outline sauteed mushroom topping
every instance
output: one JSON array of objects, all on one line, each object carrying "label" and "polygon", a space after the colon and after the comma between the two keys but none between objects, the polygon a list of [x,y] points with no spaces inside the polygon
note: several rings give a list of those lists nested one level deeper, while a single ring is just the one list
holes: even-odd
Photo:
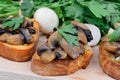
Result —
[{"label": "sauteed mushroom topping", "polygon": [[[90,30],[86,27],[74,26],[72,27],[77,29],[74,30],[77,30],[75,34],[73,34],[68,31],[67,30],[71,30],[73,28],[69,27],[71,28],[61,28],[64,29],[65,29],[65,32],[63,29],[63,31],[61,30],[61,32],[62,32],[67,35],[71,35],[74,36],[72,35],[76,36],[77,37],[73,37],[74,38],[78,37],[78,43],[81,43],[78,45],[72,45],[68,42],[64,36],[60,34],[60,33],[60,29],[56,29],[53,33],[49,34],[49,36],[48,38],[46,34],[47,40],[45,43],[38,47],[37,52],[38,56],[39,56],[41,61],[47,63],[57,59],[75,59],[79,57],[79,56],[84,54],[85,50],[85,44],[86,46],[88,42],[87,37],[85,33],[85,31],[89,31]],[[89,37],[88,35],[88,39],[91,35],[91,33]]]},{"label": "sauteed mushroom topping", "polygon": [[28,30],[28,29],[21,28],[20,31],[24,37],[24,39],[26,43],[30,43],[33,42],[33,38],[30,34]]},{"label": "sauteed mushroom topping", "polygon": [[87,44],[87,38],[83,31],[81,30],[79,30],[78,35],[78,40],[84,44]]},{"label": "sauteed mushroom topping", "polygon": [[6,42],[7,38],[11,35],[13,34],[3,33],[5,34],[0,35],[0,41],[5,42]]},{"label": "sauteed mushroom topping", "polygon": [[52,52],[46,44],[45,44],[41,46],[37,49],[37,53],[40,57],[40,60],[45,63],[46,63],[50,62],[56,58],[56,56],[54,52]]},{"label": "sauteed mushroom topping", "polygon": [[81,43],[80,46],[71,46],[67,43],[65,39],[63,39],[60,41],[60,45],[70,57],[74,59],[78,57],[79,55],[84,53],[84,48]]},{"label": "sauteed mushroom topping", "polygon": [[112,43],[108,42],[107,43],[105,47],[105,50],[109,52],[115,56],[115,58],[120,57],[120,43],[118,42],[110,42]]},{"label": "sauteed mushroom topping", "polygon": [[38,47],[40,48],[37,49],[37,53],[39,56],[43,55],[41,54],[49,50],[49,47],[45,44],[44,44]]},{"label": "sauteed mushroom topping", "polygon": [[85,24],[74,21],[70,22],[79,30],[77,31],[82,30],[83,30],[87,38],[87,40],[89,43],[92,39],[93,41],[93,37],[91,33],[91,32]]},{"label": "sauteed mushroom topping", "polygon": [[21,45],[27,43],[28,44],[33,42],[34,40],[33,36],[32,35],[36,33],[36,32],[33,26],[33,22],[29,21],[30,20],[25,19],[23,23],[22,23],[18,29],[14,30],[13,30],[10,28],[3,28],[1,24],[0,25],[0,41],[8,43],[12,45]]},{"label": "sauteed mushroom topping", "polygon": [[51,49],[55,49],[59,47],[59,44],[60,36],[58,32],[59,31],[54,32],[48,39],[48,45],[50,48]]},{"label": "sauteed mushroom topping", "polygon": [[67,53],[61,49],[60,48],[55,51],[56,57],[58,59],[65,59],[67,57]]},{"label": "sauteed mushroom topping", "polygon": [[15,34],[17,35],[11,35],[7,38],[6,42],[13,45],[20,45],[24,44],[24,40],[23,42],[24,38],[23,35],[19,34]]},{"label": "sauteed mushroom topping", "polygon": [[30,27],[33,26],[33,22],[29,21],[30,20],[25,19],[22,25],[20,26],[24,28],[26,27]]}]

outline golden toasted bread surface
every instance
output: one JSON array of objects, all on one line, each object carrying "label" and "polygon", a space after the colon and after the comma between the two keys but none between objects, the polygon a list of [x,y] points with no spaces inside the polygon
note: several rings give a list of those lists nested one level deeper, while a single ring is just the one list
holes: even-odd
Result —
[{"label": "golden toasted bread surface", "polygon": [[110,53],[107,51],[105,49],[106,46],[105,46],[107,42],[102,42],[100,45],[100,54],[99,58],[100,60],[100,64],[103,69],[104,72],[114,78],[118,80],[120,80],[120,63],[115,61],[110,57]]},{"label": "golden toasted bread surface", "polygon": [[37,22],[33,19],[30,20],[32,21],[34,25],[33,25],[35,29],[36,32],[33,36],[34,40],[31,44],[17,45],[11,45],[7,43],[1,42],[0,43],[0,56],[1,56],[10,60],[16,61],[20,62],[30,60],[35,51],[37,42],[38,41],[39,33],[39,26]]},{"label": "golden toasted bread surface", "polygon": [[67,75],[73,73],[82,68],[86,68],[88,65],[93,54],[93,51],[91,50],[85,50],[85,51],[84,55],[80,55],[78,58],[74,59],[57,60],[53,60],[53,61],[49,63],[45,63],[41,61],[40,62],[39,55],[38,57],[36,52],[33,57],[31,66],[31,70],[39,75],[46,76],[52,76]]}]

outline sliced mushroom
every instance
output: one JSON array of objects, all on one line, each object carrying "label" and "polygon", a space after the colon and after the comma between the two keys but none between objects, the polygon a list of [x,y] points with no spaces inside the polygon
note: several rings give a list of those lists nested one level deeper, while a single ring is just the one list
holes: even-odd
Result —
[{"label": "sliced mushroom", "polygon": [[26,18],[21,26],[22,27],[24,28],[27,27],[28,21]]},{"label": "sliced mushroom", "polygon": [[14,45],[20,45],[24,44],[24,39],[23,35],[19,34],[15,34],[17,35],[10,35],[6,40],[7,43]]},{"label": "sliced mushroom", "polygon": [[33,22],[29,21],[30,20],[25,19],[23,24],[20,26],[24,28],[26,27],[30,27],[33,26]]},{"label": "sliced mushroom", "polygon": [[85,24],[77,22],[78,21],[71,21],[71,24],[78,27],[78,29],[81,28],[85,30],[89,30],[89,29]]},{"label": "sliced mushroom", "polygon": [[60,36],[58,32],[59,31],[54,32],[48,39],[48,45],[50,48],[51,49],[55,49],[59,47],[59,44]]},{"label": "sliced mushroom", "polygon": [[83,31],[81,30],[79,30],[78,35],[78,40],[84,44],[87,44],[87,38]]},{"label": "sliced mushroom", "polygon": [[84,48],[82,44],[79,45],[81,46],[70,46],[64,38],[60,41],[60,45],[69,56],[74,59],[78,57],[79,57],[79,55],[84,53]]},{"label": "sliced mushroom", "polygon": [[28,29],[22,28],[20,28],[20,32],[23,34],[25,42],[28,43],[32,43],[34,39],[32,35],[29,33]]},{"label": "sliced mushroom", "polygon": [[54,53],[56,54],[56,58],[59,59],[65,59],[67,57],[67,53],[61,49],[60,48],[56,50],[55,51]]},{"label": "sliced mushroom", "polygon": [[85,24],[80,23],[76,21],[72,21],[71,23],[78,29],[78,31],[82,29],[84,32],[87,38],[87,40],[89,43],[92,39],[93,41],[93,37],[90,30],[89,29]]},{"label": "sliced mushroom", "polygon": [[38,48],[42,45],[44,45],[47,41],[47,37],[44,35],[40,35],[37,45],[37,49]]},{"label": "sliced mushroom", "polygon": [[56,58],[56,56],[49,48],[49,46],[48,48],[45,44],[41,46],[37,49],[37,53],[40,57],[40,60],[45,63],[49,63],[50,62]]},{"label": "sliced mushroom", "polygon": [[115,54],[115,53],[118,47],[119,49],[120,47],[120,43],[116,42],[111,42],[113,43],[107,42],[104,48],[106,48],[104,49],[110,52]]},{"label": "sliced mushroom", "polygon": [[5,42],[6,42],[7,38],[13,34],[6,33],[2,33],[4,34],[0,35],[0,41]]},{"label": "sliced mushroom", "polygon": [[116,51],[117,47],[117,46],[107,43],[105,47],[105,51],[106,49],[109,53],[110,52],[114,53]]}]

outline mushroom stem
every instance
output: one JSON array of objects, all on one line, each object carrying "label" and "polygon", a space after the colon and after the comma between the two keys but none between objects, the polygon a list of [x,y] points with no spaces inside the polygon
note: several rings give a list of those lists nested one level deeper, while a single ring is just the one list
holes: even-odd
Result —
[{"label": "mushroom stem", "polygon": [[78,56],[79,58],[79,55],[84,53],[84,48],[81,43],[80,46],[70,46],[64,38],[60,41],[60,45],[64,50],[71,58],[76,59]]},{"label": "mushroom stem", "polygon": [[89,43],[92,39],[93,41],[93,37],[90,30],[89,29],[85,24],[77,22],[78,21],[72,21],[71,24],[72,24],[79,30],[77,31],[83,30],[87,38],[87,40]]}]

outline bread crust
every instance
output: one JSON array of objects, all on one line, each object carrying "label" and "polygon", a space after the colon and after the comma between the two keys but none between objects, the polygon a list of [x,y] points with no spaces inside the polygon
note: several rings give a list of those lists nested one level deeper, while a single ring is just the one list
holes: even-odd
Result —
[{"label": "bread crust", "polygon": [[103,69],[104,72],[110,76],[118,80],[120,80],[120,63],[114,61],[114,59],[113,61],[111,57],[109,57],[110,53],[109,52],[105,50],[105,46],[107,42],[103,41],[105,42],[101,42],[100,47],[100,53],[99,57],[100,61],[100,64]]},{"label": "bread crust", "polygon": [[49,63],[45,63],[41,62],[39,56],[38,57],[37,53],[35,53],[32,59],[31,68],[31,70],[35,73],[39,75],[46,76],[54,76],[67,75],[73,73],[82,68],[85,69],[88,65],[93,54],[92,48],[91,50],[85,50],[85,51],[84,55],[80,55],[77,59],[73,59],[59,60],[53,60],[53,61]]},{"label": "bread crust", "polygon": [[39,26],[37,22],[33,19],[29,20],[31,21],[35,24],[32,26],[34,26],[36,33],[34,34],[33,35],[34,40],[33,43],[29,44],[19,45],[12,45],[7,43],[1,42],[0,43],[0,56],[8,59],[11,60],[19,62],[27,61],[30,60],[35,51],[37,42],[38,41],[39,33]]}]

